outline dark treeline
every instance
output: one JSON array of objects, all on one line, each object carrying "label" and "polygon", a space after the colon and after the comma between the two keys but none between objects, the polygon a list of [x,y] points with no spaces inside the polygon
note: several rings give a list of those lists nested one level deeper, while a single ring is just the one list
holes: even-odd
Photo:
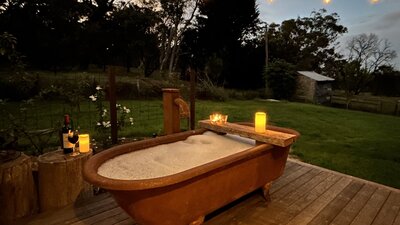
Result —
[{"label": "dark treeline", "polygon": [[[368,64],[365,57],[356,58],[350,50],[348,57],[337,52],[338,38],[347,32],[347,28],[339,24],[341,18],[335,13],[329,14],[323,9],[312,12],[309,17],[297,18],[284,21],[280,24],[267,24],[260,21],[258,7],[255,0],[245,1],[215,0],[148,0],[136,5],[129,2],[110,0],[0,0],[0,63],[3,67],[7,64],[23,61],[29,68],[55,71],[76,69],[85,70],[92,64],[104,69],[106,65],[116,65],[125,67],[127,72],[132,68],[139,68],[145,76],[149,76],[156,70],[165,76],[169,76],[175,72],[184,74],[189,66],[194,67],[202,77],[217,85],[230,88],[251,89],[263,88],[266,84],[280,82],[273,79],[282,77],[269,75],[264,71],[274,71],[279,74],[289,74],[286,68],[315,71],[337,79],[342,89],[348,89],[350,94],[357,94],[371,83],[374,78],[383,74],[377,73],[381,66],[388,66],[393,75],[394,70],[388,62],[397,55],[390,48],[389,44],[379,53],[386,58],[378,64],[374,61],[369,68],[364,67]],[[367,56],[379,49],[380,40],[375,34],[356,36],[353,42],[348,45],[349,49],[365,49],[357,43],[365,43],[367,39],[377,47],[364,52]],[[269,52],[268,63],[269,70],[265,70],[265,53],[266,33]],[[17,54],[7,53],[7,48],[14,49]],[[281,80],[294,80],[290,76]],[[386,75],[388,70],[382,70]]]},{"label": "dark treeline", "polygon": [[[142,8],[129,4],[114,5],[113,1],[105,0],[88,1],[66,0],[32,0],[24,1],[17,0],[5,2],[0,15],[0,29],[13,35],[17,38],[17,49],[25,58],[26,63],[33,68],[51,70],[69,69],[77,66],[81,69],[86,69],[89,64],[103,65],[108,64],[118,64],[128,66],[135,66],[148,55],[146,51],[152,51],[157,54],[154,49],[157,45],[156,38],[156,33],[148,32],[156,24],[157,20],[155,13],[147,8]],[[145,65],[150,67],[155,65]]]},{"label": "dark treeline", "polygon": [[[184,71],[190,64],[217,83],[224,86],[247,88],[263,86],[262,77],[264,50],[262,38],[258,34],[264,30],[254,1],[230,1],[226,0],[202,1],[196,0],[174,1],[148,1],[139,6],[131,3],[108,0],[10,0],[0,2],[0,33],[8,32],[17,39],[16,49],[24,58],[24,62],[29,68],[54,71],[76,69],[87,69],[89,65],[97,65],[103,67],[108,64],[124,66],[128,72],[132,68],[142,68],[146,77],[156,70],[161,70],[168,74],[174,71]],[[1,60],[4,66],[4,56]]]}]

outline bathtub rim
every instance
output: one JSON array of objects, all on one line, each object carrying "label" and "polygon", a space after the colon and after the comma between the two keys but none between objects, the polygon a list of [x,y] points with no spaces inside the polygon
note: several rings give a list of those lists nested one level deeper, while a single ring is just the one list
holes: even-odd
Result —
[{"label": "bathtub rim", "polygon": [[[228,166],[250,158],[254,158],[271,150],[275,147],[270,144],[263,143],[234,154],[210,162],[202,165],[191,168],[187,170],[170,175],[156,178],[132,180],[124,180],[105,177],[98,174],[98,168],[106,161],[117,156],[130,152],[137,151],[146,148],[153,147],[157,145],[170,143],[183,140],[192,135],[196,135],[204,133],[207,129],[200,128],[192,131],[187,131],[169,135],[120,145],[112,147],[91,157],[84,165],[83,174],[84,179],[94,185],[109,190],[143,190],[168,186],[192,179],[215,170],[219,168]],[[290,129],[271,126],[268,126],[269,129],[299,135],[297,131]],[[250,126],[253,124],[244,122],[239,124]]]},{"label": "bathtub rim", "polygon": [[[255,157],[273,148],[273,146],[269,144],[263,144],[249,148],[240,152],[210,162],[202,165],[191,168],[187,170],[166,176],[148,179],[128,180],[115,179],[102,176],[97,172],[99,166],[108,160],[119,155],[143,149],[142,146],[145,141],[149,142],[154,140],[156,142],[144,144],[151,144],[143,148],[152,147],[161,144],[166,144],[186,139],[184,135],[179,135],[179,139],[174,138],[177,134],[171,134],[163,137],[147,140],[130,143],[108,149],[91,157],[90,160],[85,163],[83,173],[84,178],[90,183],[96,186],[109,190],[142,190],[162,187],[171,185],[185,181],[202,175],[219,168],[225,166],[250,158]],[[187,136],[201,134],[207,130],[199,129],[194,132],[190,132]],[[166,143],[165,138],[171,138],[171,136],[174,140]],[[165,140],[160,140],[162,138]]]}]

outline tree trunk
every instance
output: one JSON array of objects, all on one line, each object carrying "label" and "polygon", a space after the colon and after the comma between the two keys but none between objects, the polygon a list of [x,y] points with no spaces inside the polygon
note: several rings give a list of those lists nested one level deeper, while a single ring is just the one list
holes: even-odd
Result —
[{"label": "tree trunk", "polygon": [[39,193],[40,210],[41,212],[62,207],[75,202],[75,201],[84,199],[93,196],[93,189],[91,185],[84,181],[82,175],[83,165],[92,154],[92,152],[82,153],[76,156],[65,155],[61,149],[56,151],[50,152],[43,155],[39,156],[38,161]]},{"label": "tree trunk", "polygon": [[37,212],[38,207],[37,202],[37,192],[32,173],[32,165],[31,158],[23,154],[18,158],[0,165],[0,202],[1,206],[0,213],[0,224],[14,224],[16,220],[25,216],[32,215]]},{"label": "tree trunk", "polygon": [[174,41],[174,45],[172,49],[171,54],[169,65],[169,74],[171,77],[173,70],[174,72],[174,63],[177,58],[178,58],[177,55],[179,47],[178,40],[178,38],[177,35]]}]

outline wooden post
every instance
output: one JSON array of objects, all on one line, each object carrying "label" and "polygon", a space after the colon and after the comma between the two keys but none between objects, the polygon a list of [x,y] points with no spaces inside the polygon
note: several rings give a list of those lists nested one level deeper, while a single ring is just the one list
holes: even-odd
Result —
[{"label": "wooden post", "polygon": [[267,69],[268,65],[269,56],[268,49],[268,24],[266,24],[265,31],[265,57],[266,55],[265,60],[265,66]]},{"label": "wooden post", "polygon": [[116,99],[116,93],[115,74],[115,67],[111,66],[109,69],[109,96],[110,112],[111,132],[111,138],[112,144],[117,144],[118,135],[117,118]]},{"label": "wooden post", "polygon": [[37,212],[38,208],[37,201],[37,192],[32,173],[32,166],[31,157],[22,154],[18,158],[0,165],[0,203],[1,207],[0,212],[0,224],[14,224],[17,219],[27,216],[32,215]]},{"label": "wooden post", "polygon": [[196,87],[196,72],[189,67],[190,79],[190,130],[194,130],[195,128],[195,105]]},{"label": "wooden post", "polygon": [[39,194],[40,212],[62,207],[75,202],[75,201],[84,199],[93,196],[93,190],[92,186],[83,180],[82,172],[84,164],[92,154],[92,152],[82,153],[76,156],[65,155],[62,150],[50,152],[39,156],[38,161],[38,172]]},{"label": "wooden post", "polygon": [[180,132],[180,122],[179,105],[175,103],[175,99],[179,98],[180,96],[179,89],[162,89],[163,93],[163,102],[164,124],[164,133],[168,135],[169,134],[177,133]]}]

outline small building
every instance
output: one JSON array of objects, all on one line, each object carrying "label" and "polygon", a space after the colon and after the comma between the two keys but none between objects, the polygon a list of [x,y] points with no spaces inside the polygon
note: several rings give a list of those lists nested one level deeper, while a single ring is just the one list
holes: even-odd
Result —
[{"label": "small building", "polygon": [[296,89],[294,97],[297,100],[307,102],[311,102],[317,104],[323,104],[330,103],[332,94],[332,84],[335,79],[325,76],[324,76],[312,71],[297,71],[297,80]]}]

